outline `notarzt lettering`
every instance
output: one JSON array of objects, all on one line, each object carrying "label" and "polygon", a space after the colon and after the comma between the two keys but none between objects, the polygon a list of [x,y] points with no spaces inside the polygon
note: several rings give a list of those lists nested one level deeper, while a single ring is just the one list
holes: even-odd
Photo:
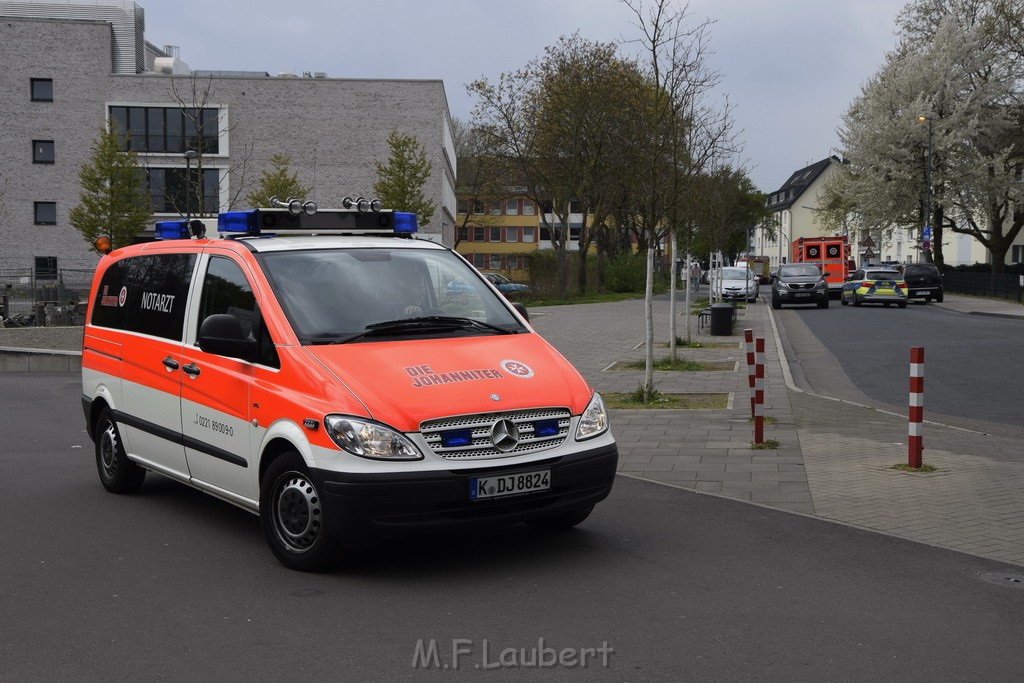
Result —
[{"label": "notarzt lettering", "polygon": [[176,295],[160,294],[158,293],[144,292],[141,299],[140,308],[148,310],[153,310],[168,313],[172,311],[174,299]]}]

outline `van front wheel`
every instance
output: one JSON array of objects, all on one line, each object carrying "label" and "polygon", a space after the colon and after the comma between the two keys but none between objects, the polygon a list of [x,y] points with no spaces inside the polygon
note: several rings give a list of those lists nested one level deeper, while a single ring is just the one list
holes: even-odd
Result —
[{"label": "van front wheel", "polygon": [[337,545],[326,528],[322,501],[300,455],[294,451],[288,451],[272,462],[262,480],[260,498],[260,522],[267,541],[272,551],[281,563],[292,569],[303,571],[316,571],[325,568],[337,553]]}]

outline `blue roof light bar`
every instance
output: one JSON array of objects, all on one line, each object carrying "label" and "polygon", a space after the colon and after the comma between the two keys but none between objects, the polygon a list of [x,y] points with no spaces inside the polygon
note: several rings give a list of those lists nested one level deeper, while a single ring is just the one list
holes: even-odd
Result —
[{"label": "blue roof light bar", "polygon": [[158,221],[155,225],[155,237],[159,240],[184,239],[191,239],[191,234],[188,221],[184,220],[175,220],[171,221]]},{"label": "blue roof light bar", "polygon": [[237,233],[256,235],[260,234],[259,223],[259,210],[255,209],[251,210],[222,212],[218,216],[218,233]]},{"label": "blue roof light bar", "polygon": [[394,219],[394,232],[397,234],[409,234],[416,233],[418,229],[417,215],[414,213],[396,211],[393,215]]}]

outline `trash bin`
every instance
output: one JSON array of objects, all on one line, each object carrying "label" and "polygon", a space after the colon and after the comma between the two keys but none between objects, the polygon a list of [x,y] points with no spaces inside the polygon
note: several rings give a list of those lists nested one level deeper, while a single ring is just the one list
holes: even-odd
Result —
[{"label": "trash bin", "polygon": [[732,336],[734,316],[735,314],[733,305],[726,303],[717,303],[711,305],[710,334],[713,336]]}]

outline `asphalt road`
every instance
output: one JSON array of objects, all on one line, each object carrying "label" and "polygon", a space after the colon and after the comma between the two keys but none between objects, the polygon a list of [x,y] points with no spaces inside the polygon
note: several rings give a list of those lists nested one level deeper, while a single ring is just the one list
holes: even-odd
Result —
[{"label": "asphalt road", "polygon": [[[78,382],[70,375],[0,375],[3,445],[0,461],[0,680],[394,680],[436,676],[413,665],[419,640],[429,669],[458,668],[462,678],[511,680],[538,673],[549,680],[905,680],[1019,680],[1024,658],[1019,642],[1024,616],[1024,583],[982,581],[983,572],[1020,577],[1018,568],[783,512],[620,477],[611,497],[577,531],[543,536],[520,527],[480,535],[411,540],[362,553],[328,574],[304,574],[283,569],[265,548],[255,516],[152,474],[142,494],[120,497],[104,492],[97,479],[80,407]],[[518,648],[538,649],[541,664],[565,648],[593,648],[585,672],[577,666],[500,667],[501,659],[521,661]]]},{"label": "asphalt road", "polygon": [[803,307],[787,307],[774,313],[784,335],[792,370],[814,393],[904,412],[908,405],[910,348],[918,346],[925,349],[925,419],[1013,437],[1024,437],[1021,408],[1024,403],[1024,344],[1020,343],[1024,327],[1021,320],[966,314],[914,301],[905,309],[877,306],[841,307],[834,300],[828,310]]}]

